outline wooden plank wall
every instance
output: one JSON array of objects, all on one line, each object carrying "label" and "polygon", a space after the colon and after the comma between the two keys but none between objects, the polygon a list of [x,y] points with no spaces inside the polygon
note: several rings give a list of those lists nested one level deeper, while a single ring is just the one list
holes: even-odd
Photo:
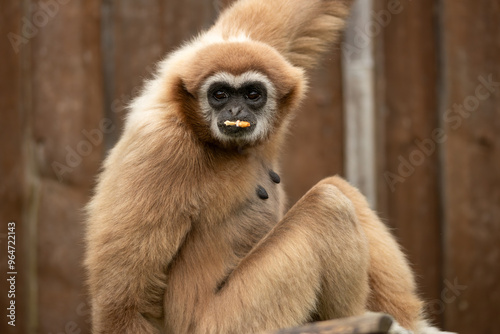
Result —
[{"label": "wooden plank wall", "polygon": [[[28,232],[24,224],[19,224],[23,219],[23,211],[25,200],[25,188],[29,186],[24,173],[25,159],[23,147],[24,131],[26,124],[26,107],[22,101],[23,89],[21,85],[23,74],[23,56],[16,52],[3,40],[0,48],[0,59],[3,63],[0,68],[0,109],[2,114],[0,137],[1,148],[0,161],[0,176],[1,180],[0,189],[0,244],[1,254],[0,269],[1,273],[0,286],[0,308],[4,313],[10,305],[10,301],[7,297],[7,293],[10,289],[7,279],[8,266],[7,259],[7,232],[8,222],[16,222],[16,266],[17,272],[15,300],[18,319],[27,317],[28,296],[27,271],[27,262],[22,250],[28,248],[27,236]],[[0,36],[7,36],[10,31],[20,31],[22,11],[23,13],[22,3],[16,1],[0,2]],[[0,323],[0,332],[5,333],[24,333],[27,329],[26,323],[18,321],[15,328],[7,325],[6,312]]]},{"label": "wooden plank wall", "polygon": [[[456,290],[448,294],[449,301],[444,310],[445,322],[450,329],[459,330],[464,333],[498,333],[498,316],[500,308],[500,101],[500,1],[481,0],[472,2],[444,0],[441,6],[442,44],[442,83],[441,126],[445,129],[448,136],[443,146],[442,187],[445,219],[444,232],[444,280],[449,291]],[[460,289],[450,289],[450,285],[460,285]]]},{"label": "wooden plank wall", "polygon": [[[438,127],[438,102],[437,89],[438,83],[437,27],[436,4],[434,0],[424,0],[416,2],[402,1],[394,8],[390,7],[395,1],[378,1],[374,23],[382,30],[375,38],[381,50],[377,53],[378,89],[377,99],[378,103],[377,118],[379,122],[377,138],[379,138],[378,152],[379,162],[378,179],[378,210],[391,227],[395,227],[395,232],[409,257],[418,276],[418,283],[426,299],[432,300],[439,299],[441,288],[441,215],[439,177],[439,158],[436,147],[428,153],[421,152],[419,144],[432,136],[432,131]],[[432,314],[435,321],[440,322],[440,314]]]},{"label": "wooden plank wall", "polygon": [[[7,0],[0,3],[0,108],[2,113],[0,137],[0,217],[1,273],[7,272],[5,254],[7,221],[17,221],[17,321],[15,329],[1,320],[0,333],[89,333],[88,312],[81,267],[83,226],[81,210],[89,197],[98,168],[106,152],[119,138],[127,104],[151,73],[154,63],[185,40],[211,24],[220,10],[232,0],[196,0],[182,1],[56,0],[43,2],[57,5],[41,7],[38,0]],[[371,33],[374,43],[376,114],[376,208],[394,230],[415,268],[422,294],[429,303],[429,313],[436,322],[460,333],[493,333],[500,325],[497,315],[500,305],[500,129],[500,87],[493,84],[477,91],[483,80],[500,81],[500,2],[488,0],[472,2],[445,0],[369,0],[374,2],[372,16],[380,27]],[[345,133],[340,49],[337,44],[325,58],[322,67],[312,74],[309,98],[295,121],[283,159],[283,178],[291,205],[320,178],[345,171]],[[0,309],[7,309],[6,280],[0,280]],[[10,32],[26,38],[14,48],[8,37]],[[453,105],[467,104],[472,111],[453,111]],[[395,12],[384,18],[383,10]]]},{"label": "wooden plank wall", "polygon": [[[54,15],[30,44],[30,74],[31,93],[29,97],[31,101],[30,120],[32,125],[28,139],[33,166],[32,175],[37,185],[33,192],[34,202],[30,224],[36,225],[36,266],[38,275],[36,284],[36,301],[38,308],[33,310],[32,326],[43,332],[50,330],[60,331],[75,327],[85,330],[87,326],[86,322],[72,320],[78,318],[77,307],[84,302],[81,264],[83,249],[81,237],[83,230],[81,210],[88,198],[103,153],[101,121],[103,117],[102,82],[100,73],[102,64],[99,44],[100,28],[100,1],[61,3]],[[64,175],[58,168],[56,162],[71,167]],[[30,12],[42,10],[39,3]],[[88,139],[88,134],[92,134],[93,139]]]},{"label": "wooden plank wall", "polygon": [[[449,330],[464,333],[496,333],[499,323],[497,317],[500,306],[500,193],[500,102],[500,68],[497,63],[500,56],[500,2],[487,0],[475,2],[438,0],[409,1],[377,0],[373,19],[385,27],[375,37],[376,41],[378,133],[377,157],[378,209],[395,231],[416,271],[421,293],[428,302],[428,313],[434,321]],[[495,81],[486,88],[479,88],[485,81]]]},{"label": "wooden plank wall", "polygon": [[185,1],[163,1],[157,0],[139,1],[127,1],[105,0],[103,8],[103,38],[102,45],[104,57],[106,111],[109,118],[113,120],[117,127],[113,133],[108,139],[108,147],[112,146],[118,138],[123,124],[123,118],[126,113],[126,104],[140,92],[143,83],[154,70],[155,63],[164,57],[166,53],[180,46],[182,42],[187,40],[203,29],[209,27],[216,17],[218,2],[193,0]]},{"label": "wooden plank wall", "polygon": [[297,115],[292,126],[282,163],[282,177],[288,197],[289,206],[296,202],[299,198],[317,182],[325,177],[336,174],[343,174],[344,150],[343,109],[342,104],[343,96],[342,91],[340,51],[337,45],[325,58],[319,69],[312,73],[311,84],[308,98]]}]

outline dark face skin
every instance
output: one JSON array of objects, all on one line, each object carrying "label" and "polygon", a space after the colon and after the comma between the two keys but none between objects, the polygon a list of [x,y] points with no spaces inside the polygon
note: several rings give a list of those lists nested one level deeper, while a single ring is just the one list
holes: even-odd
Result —
[{"label": "dark face skin", "polygon": [[[219,130],[224,134],[236,137],[248,134],[254,131],[257,121],[259,115],[263,112],[263,108],[266,104],[267,100],[267,91],[265,87],[262,83],[258,82],[248,82],[237,89],[223,82],[216,82],[211,85],[207,92],[209,105],[213,108],[216,117]],[[252,126],[244,128],[233,126],[228,126],[223,123],[229,121],[235,122],[239,120],[249,122]]]}]

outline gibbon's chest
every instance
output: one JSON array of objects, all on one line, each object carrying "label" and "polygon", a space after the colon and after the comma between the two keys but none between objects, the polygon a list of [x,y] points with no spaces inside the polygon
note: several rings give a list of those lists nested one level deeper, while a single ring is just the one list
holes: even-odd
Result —
[{"label": "gibbon's chest", "polygon": [[211,178],[207,177],[199,189],[204,189],[201,197],[203,204],[198,206],[199,210],[199,224],[217,234],[223,234],[226,228],[233,229],[248,230],[249,233],[263,225],[266,226],[273,225],[280,220],[284,210],[284,196],[280,177],[272,163],[267,163],[259,157],[246,156],[240,160],[233,159],[215,169]]},{"label": "gibbon's chest", "polygon": [[258,241],[262,239],[277,222],[281,220],[283,212],[283,189],[279,175],[272,169],[263,166],[253,185],[253,189],[248,194],[245,200],[235,207],[233,214],[227,221],[222,224],[220,233],[227,233],[227,235],[232,236],[230,242],[233,251],[238,258],[244,257]]},{"label": "gibbon's chest", "polygon": [[222,260],[232,262],[234,255],[239,259],[245,256],[251,249],[282,217],[284,209],[283,191],[279,174],[262,162],[252,166],[253,174],[241,175],[230,178],[234,180],[243,180],[244,184],[237,190],[222,184],[216,185],[212,188],[217,190],[220,185],[221,196],[215,199],[219,203],[208,206],[214,208],[219,207],[220,212],[226,212],[223,216],[211,221],[203,221],[203,211],[200,215],[201,221],[197,222],[201,225],[200,231],[195,231],[203,240],[199,243],[217,243],[221,247],[228,247],[227,258]]},{"label": "gibbon's chest", "polygon": [[[226,278],[251,249],[265,236],[282,217],[283,207],[283,189],[278,175],[274,170],[262,165],[253,179],[252,187],[248,186],[247,195],[236,203],[229,200],[225,204],[233,206],[223,220],[216,223],[200,220],[192,228],[167,271],[167,277],[165,299],[165,314],[168,324],[168,318],[177,319],[180,315],[178,305],[193,305],[197,302],[202,303],[216,293],[224,283]],[[189,310],[181,310],[185,312],[189,313]],[[224,196],[232,196],[228,193]],[[200,217],[204,217],[202,211]]]}]

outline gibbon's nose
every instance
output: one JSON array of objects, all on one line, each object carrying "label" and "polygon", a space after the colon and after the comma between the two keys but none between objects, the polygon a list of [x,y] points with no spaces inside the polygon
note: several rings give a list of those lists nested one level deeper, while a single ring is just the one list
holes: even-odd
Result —
[{"label": "gibbon's nose", "polygon": [[240,115],[243,109],[241,106],[234,106],[236,107],[231,107],[228,111],[230,115],[234,117],[235,116],[236,116]]}]

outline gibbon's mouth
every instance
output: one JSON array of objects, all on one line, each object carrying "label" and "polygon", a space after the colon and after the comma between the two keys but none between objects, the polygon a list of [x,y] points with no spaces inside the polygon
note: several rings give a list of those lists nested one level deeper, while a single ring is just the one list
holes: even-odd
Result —
[{"label": "gibbon's mouth", "polygon": [[233,136],[237,137],[246,135],[252,133],[255,129],[256,123],[249,120],[243,119],[228,119],[230,120],[217,121],[217,125],[220,132],[226,135]]}]

